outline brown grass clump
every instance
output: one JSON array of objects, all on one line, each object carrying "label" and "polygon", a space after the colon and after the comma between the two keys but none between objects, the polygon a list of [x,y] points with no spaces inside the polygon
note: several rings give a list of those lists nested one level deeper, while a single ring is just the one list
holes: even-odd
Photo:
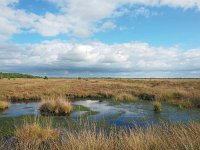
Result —
[{"label": "brown grass clump", "polygon": [[9,107],[10,103],[5,101],[0,101],[0,111],[7,109]]},{"label": "brown grass clump", "polygon": [[40,111],[42,115],[69,115],[71,112],[73,108],[70,102],[62,98],[58,98],[57,100],[49,100],[42,102],[41,106],[40,107]]},{"label": "brown grass clump", "polygon": [[124,93],[122,93],[115,96],[116,101],[117,100],[122,101],[137,101],[138,99],[134,96],[130,94]]},{"label": "brown grass clump", "polygon": [[154,111],[157,112],[161,112],[162,108],[161,102],[157,101],[156,100],[153,104],[154,108]]},{"label": "brown grass clump", "polygon": [[191,123],[189,124],[164,124],[157,126],[152,126],[145,128],[140,128],[125,130],[127,129],[121,129],[119,130],[115,128],[108,132],[102,129],[102,130],[95,127],[87,127],[83,126],[78,130],[69,130],[61,129],[63,134],[58,134],[55,130],[51,129],[46,129],[36,124],[26,126],[23,128],[19,129],[15,132],[15,136],[17,140],[13,142],[13,149],[17,150],[20,149],[32,150],[35,149],[47,149],[52,150],[56,149],[69,150],[189,150],[196,150],[200,149],[200,124],[196,123]]},{"label": "brown grass clump", "polygon": [[192,123],[187,125],[180,124],[176,125],[165,124],[158,126],[151,126],[146,129],[139,128],[126,130],[124,129],[118,130],[114,129],[108,133],[103,130],[94,129],[94,128],[87,129],[85,128],[80,131],[76,132],[67,132],[60,148],[66,150],[68,149],[73,150],[84,150],[88,149],[93,150],[132,150],[170,150],[168,149],[185,150],[189,149],[193,150],[200,149],[200,125],[196,123]]},{"label": "brown grass clump", "polygon": [[23,149],[38,149],[42,146],[43,147],[47,147],[51,145],[56,138],[58,138],[59,132],[54,129],[53,129],[49,127],[42,127],[37,123],[32,123],[34,124],[26,125],[25,125],[21,128],[16,129],[15,133],[16,143],[17,144],[16,148]]}]

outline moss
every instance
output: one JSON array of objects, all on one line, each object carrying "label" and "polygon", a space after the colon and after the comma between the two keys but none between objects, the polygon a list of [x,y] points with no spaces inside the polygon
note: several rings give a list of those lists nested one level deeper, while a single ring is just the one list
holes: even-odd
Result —
[{"label": "moss", "polygon": [[73,112],[80,111],[89,111],[91,110],[87,107],[80,105],[73,105]]}]

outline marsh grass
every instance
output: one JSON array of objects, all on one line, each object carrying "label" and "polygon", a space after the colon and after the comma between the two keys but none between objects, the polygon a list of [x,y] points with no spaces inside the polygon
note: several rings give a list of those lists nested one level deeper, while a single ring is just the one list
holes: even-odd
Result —
[{"label": "marsh grass", "polygon": [[[27,102],[39,100],[50,97],[52,98],[60,96],[67,97],[71,100],[78,98],[106,98],[115,99],[119,101],[130,100],[130,95],[136,98],[136,99],[149,100],[153,101],[156,100],[169,102],[177,105],[177,106],[189,108],[200,107],[200,79],[102,79],[92,79],[92,78],[86,81],[81,79],[50,79],[46,81],[42,79],[27,79],[5,80],[0,80],[0,94],[1,98],[17,102],[23,101]],[[127,95],[124,99],[122,95]]]},{"label": "marsh grass", "polygon": [[10,103],[5,101],[0,101],[0,111],[2,111],[6,109],[10,106]]},{"label": "marsh grass", "polygon": [[160,125],[156,125],[145,128],[140,128],[140,127],[125,129],[113,127],[108,131],[102,128],[98,128],[95,124],[83,123],[85,124],[80,124],[80,128],[76,130],[65,128],[53,128],[49,126],[44,126],[36,122],[31,123],[33,124],[28,123],[24,124],[21,128],[17,128],[14,134],[15,139],[10,143],[9,148],[11,150],[33,150],[39,149],[43,150],[45,149],[52,150],[56,149],[69,150],[129,150],[167,150],[171,149],[176,150],[196,150],[200,149],[200,123],[176,124],[164,123]]},{"label": "marsh grass", "polygon": [[25,123],[20,127],[16,128],[16,130],[14,133],[15,139],[14,144],[16,149],[37,149],[48,149],[52,147],[52,148],[54,147],[53,143],[55,142],[59,135],[59,134],[58,130],[54,129],[48,124],[43,125],[38,122],[33,122],[32,124],[26,123]]},{"label": "marsh grass", "polygon": [[72,111],[73,108],[70,102],[67,100],[63,98],[58,98],[56,99],[50,99],[42,102],[41,106],[40,107],[40,113],[43,115],[59,115],[57,116],[69,115]]},{"label": "marsh grass", "polygon": [[156,101],[153,103],[154,111],[157,112],[161,112],[162,108],[162,105],[160,101]]},{"label": "marsh grass", "polygon": [[134,96],[130,94],[124,93],[120,93],[122,94],[119,94],[115,96],[114,97],[115,100],[124,101],[136,101],[139,99]]}]

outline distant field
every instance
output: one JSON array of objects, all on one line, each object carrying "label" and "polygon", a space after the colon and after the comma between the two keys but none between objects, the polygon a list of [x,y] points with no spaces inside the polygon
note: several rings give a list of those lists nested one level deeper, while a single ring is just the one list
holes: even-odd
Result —
[{"label": "distant field", "polygon": [[0,79],[0,99],[4,99],[14,101],[30,101],[39,100],[43,98],[62,96],[67,97],[71,99],[78,98],[109,98],[122,101],[135,101],[139,99],[148,100],[158,100],[167,101],[171,103],[175,104],[181,107],[186,107],[190,108],[195,107],[200,107],[200,79],[51,79],[47,80],[41,79],[10,79],[12,80],[4,79]]}]

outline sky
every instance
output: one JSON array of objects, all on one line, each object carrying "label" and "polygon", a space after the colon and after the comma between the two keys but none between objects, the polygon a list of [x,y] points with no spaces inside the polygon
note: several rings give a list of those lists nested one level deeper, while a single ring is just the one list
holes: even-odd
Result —
[{"label": "sky", "polygon": [[14,72],[53,77],[112,77],[145,78],[200,78],[200,0],[86,0],[0,0],[0,72]]}]

